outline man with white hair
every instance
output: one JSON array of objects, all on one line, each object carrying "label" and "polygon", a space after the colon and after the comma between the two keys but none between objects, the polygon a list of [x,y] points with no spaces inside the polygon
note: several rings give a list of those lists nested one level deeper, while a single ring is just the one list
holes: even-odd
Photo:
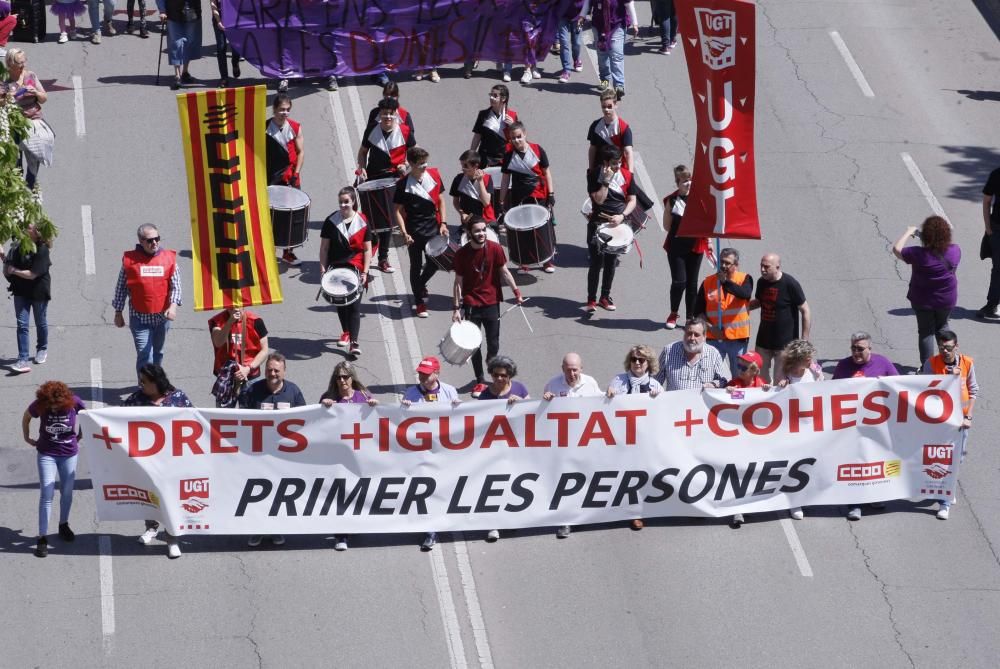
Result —
[{"label": "man with white hair", "polygon": [[663,349],[658,360],[660,370],[656,378],[667,391],[724,387],[729,382],[721,355],[715,347],[705,345],[708,326],[704,319],[696,317],[688,320],[684,327],[684,338]]}]

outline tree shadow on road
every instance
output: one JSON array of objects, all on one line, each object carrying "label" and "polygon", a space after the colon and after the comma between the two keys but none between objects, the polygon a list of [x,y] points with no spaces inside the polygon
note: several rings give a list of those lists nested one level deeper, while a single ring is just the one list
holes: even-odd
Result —
[{"label": "tree shadow on road", "polygon": [[949,191],[950,196],[958,199],[981,202],[982,198],[982,190],[990,173],[995,169],[1000,168],[1000,150],[994,147],[978,146],[942,146],[942,148],[955,157],[942,166],[963,179]]}]

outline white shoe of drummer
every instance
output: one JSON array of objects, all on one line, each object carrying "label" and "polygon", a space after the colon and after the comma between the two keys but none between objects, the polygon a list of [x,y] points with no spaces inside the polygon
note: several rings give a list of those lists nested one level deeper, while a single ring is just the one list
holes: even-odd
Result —
[{"label": "white shoe of drummer", "polygon": [[151,543],[156,537],[159,531],[159,527],[155,528],[149,528],[145,530],[143,534],[138,537],[138,542],[147,545]]},{"label": "white shoe of drummer", "polygon": [[789,510],[790,517],[796,520],[800,520],[804,518],[804,513],[802,507],[794,507]]}]

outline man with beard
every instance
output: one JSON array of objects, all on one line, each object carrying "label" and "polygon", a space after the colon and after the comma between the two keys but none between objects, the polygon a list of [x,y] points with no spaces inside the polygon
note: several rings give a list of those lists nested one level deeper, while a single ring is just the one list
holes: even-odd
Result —
[{"label": "man with beard", "polygon": [[688,320],[684,327],[683,339],[663,349],[658,359],[660,371],[656,378],[667,391],[725,387],[729,380],[721,355],[714,346],[705,346],[707,324],[704,319],[697,317]]}]

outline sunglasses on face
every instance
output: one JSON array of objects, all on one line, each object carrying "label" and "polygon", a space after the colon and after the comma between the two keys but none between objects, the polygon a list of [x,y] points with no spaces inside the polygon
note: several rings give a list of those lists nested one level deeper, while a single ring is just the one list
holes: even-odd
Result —
[{"label": "sunglasses on face", "polygon": [[154,236],[156,237],[145,238],[141,240],[142,242],[147,243],[157,243],[161,240],[161,236]]},{"label": "sunglasses on face", "polygon": [[636,363],[640,364],[647,363],[647,359],[638,357],[633,357],[630,359],[631,363]]},{"label": "sunglasses on face", "polygon": [[870,349],[868,347],[853,345],[850,348],[851,351],[858,352],[863,352]]},{"label": "sunglasses on face", "polygon": [[948,352],[954,351],[957,347],[958,346],[954,344],[950,345],[941,344],[937,346],[939,347],[938,348],[943,351]]},{"label": "sunglasses on face", "polygon": [[347,380],[351,379],[351,375],[336,375],[334,378],[337,380]]}]

